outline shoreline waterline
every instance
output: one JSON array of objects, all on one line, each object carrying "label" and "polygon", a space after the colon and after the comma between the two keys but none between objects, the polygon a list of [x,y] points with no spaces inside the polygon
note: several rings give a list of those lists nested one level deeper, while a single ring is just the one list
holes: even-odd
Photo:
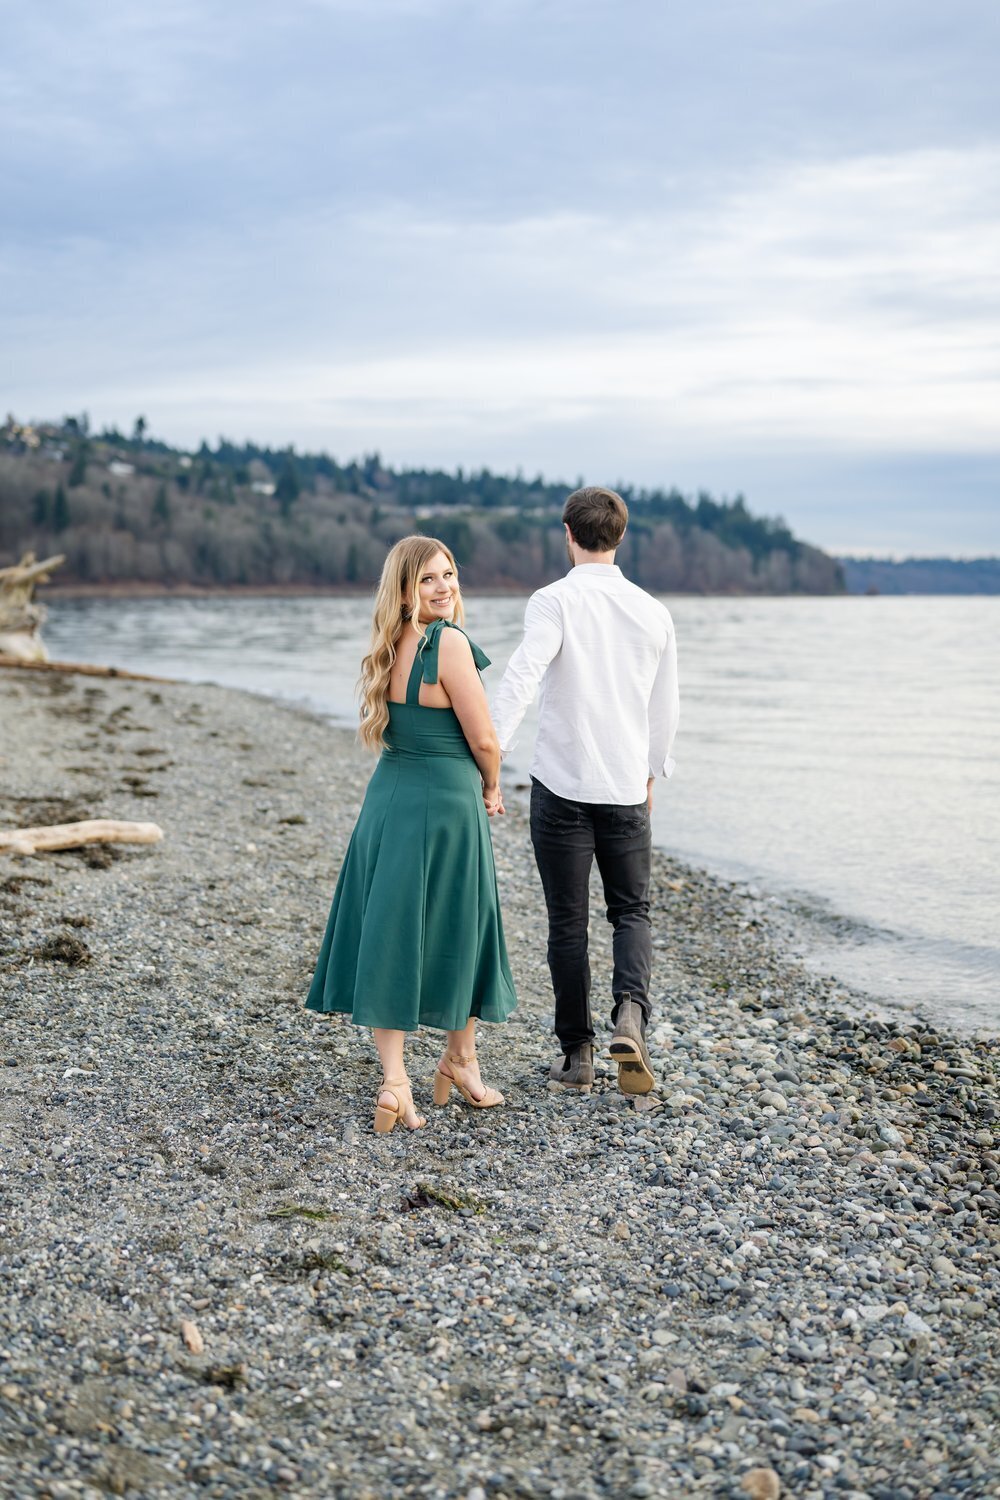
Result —
[{"label": "shoreline waterline", "polygon": [[[158,600],[291,599],[374,599],[378,580],[362,584],[248,584],[214,585],[145,583],[141,581],[102,584],[72,583],[61,584],[55,576],[46,586],[40,602],[137,600],[145,598]],[[675,590],[670,597],[679,599],[748,600],[785,599],[858,599],[866,596],[840,591],[823,594],[733,591]],[[528,586],[513,583],[506,587],[500,586],[462,588],[465,599],[528,599],[542,584]]]},{"label": "shoreline waterline", "polygon": [[[883,935],[863,950],[852,937],[834,946],[845,980],[914,1013],[953,1018],[965,1030],[1000,1027],[1000,952],[993,917],[1000,895],[994,851],[1000,840],[1000,794],[993,767],[1000,762],[1000,712],[984,709],[985,641],[996,624],[996,601],[855,600],[850,610],[826,599],[670,599],[681,648],[682,710],[675,777],[656,792],[653,833],[660,846],[724,878],[751,881],[787,900],[839,915],[833,931],[869,929]],[[355,681],[368,636],[368,597],[55,600],[44,633],[54,655],[270,692],[353,725]],[[489,693],[521,634],[522,597],[470,597],[470,628],[495,665],[485,676]],[[531,714],[507,763],[515,779],[527,780]],[[828,966],[829,928],[809,922],[819,961]],[[936,683],[931,759],[925,691]]]}]

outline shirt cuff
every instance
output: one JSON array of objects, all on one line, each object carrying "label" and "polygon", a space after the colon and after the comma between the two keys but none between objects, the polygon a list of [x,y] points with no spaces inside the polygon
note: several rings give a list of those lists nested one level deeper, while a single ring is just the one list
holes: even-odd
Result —
[{"label": "shirt cuff", "polygon": [[669,778],[672,774],[675,767],[675,760],[671,757],[667,755],[658,770],[650,767],[648,771],[648,776],[654,780],[662,777]]}]

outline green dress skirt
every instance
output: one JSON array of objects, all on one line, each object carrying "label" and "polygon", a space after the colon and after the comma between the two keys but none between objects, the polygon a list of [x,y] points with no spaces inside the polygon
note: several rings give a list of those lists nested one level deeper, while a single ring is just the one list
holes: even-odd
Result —
[{"label": "green dress skirt", "polygon": [[[447,622],[432,622],[415,657],[404,704],[390,703],[385,747],[373,773],[342,866],[307,1005],[312,1011],[348,1013],[360,1025],[411,1031],[422,1025],[449,1030],[463,1029],[470,1017],[502,1022],[517,1004],[499,908],[493,850],[480,775],[454,710],[420,706],[420,681],[437,682],[440,635]],[[489,665],[489,659],[470,641],[477,669]]]}]

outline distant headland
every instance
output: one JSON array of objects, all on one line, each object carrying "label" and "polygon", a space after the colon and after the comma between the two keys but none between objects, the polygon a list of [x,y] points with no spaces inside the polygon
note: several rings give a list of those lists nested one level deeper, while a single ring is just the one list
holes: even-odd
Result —
[{"label": "distant headland", "polygon": [[1000,595],[1000,556],[965,560],[942,558],[913,558],[896,561],[872,558],[840,558],[848,592],[855,594]]}]

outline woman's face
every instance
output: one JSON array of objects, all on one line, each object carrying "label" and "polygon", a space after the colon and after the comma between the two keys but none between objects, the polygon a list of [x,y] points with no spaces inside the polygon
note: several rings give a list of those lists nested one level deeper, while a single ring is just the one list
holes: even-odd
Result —
[{"label": "woman's face", "polygon": [[425,564],[418,581],[419,611],[418,617],[421,623],[428,624],[437,619],[451,620],[459,590],[458,578],[447,556],[442,552],[438,552]]}]

